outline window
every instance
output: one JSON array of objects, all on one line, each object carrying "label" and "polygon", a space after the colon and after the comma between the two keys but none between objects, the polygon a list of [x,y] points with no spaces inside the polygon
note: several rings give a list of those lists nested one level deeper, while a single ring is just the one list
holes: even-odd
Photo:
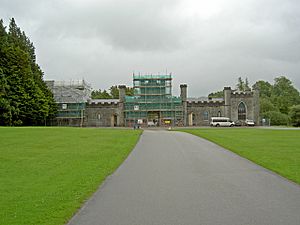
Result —
[{"label": "window", "polygon": [[238,106],[238,120],[246,120],[246,107],[244,103],[242,101]]},{"label": "window", "polygon": [[204,112],[203,115],[203,120],[208,120],[208,114],[209,116],[208,112]]},{"label": "window", "polygon": [[62,104],[62,109],[67,109],[67,104]]},{"label": "window", "polygon": [[218,112],[217,116],[220,117],[221,117],[221,111],[218,111]]}]

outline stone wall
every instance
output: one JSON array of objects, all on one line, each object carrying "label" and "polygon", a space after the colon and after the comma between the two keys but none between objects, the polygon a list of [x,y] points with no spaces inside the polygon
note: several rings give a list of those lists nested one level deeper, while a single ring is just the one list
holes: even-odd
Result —
[{"label": "stone wall", "polygon": [[85,121],[84,125],[90,127],[108,127],[119,126],[120,122],[119,120],[121,112],[120,111],[118,106],[118,102],[102,102],[94,103],[96,102],[92,102],[86,105],[85,117]]},{"label": "stone wall", "polygon": [[216,100],[212,99],[208,99],[207,101],[187,101],[187,126],[205,126],[209,125],[211,117],[218,117],[216,116],[228,117],[234,121],[238,121],[238,107],[241,102],[245,103],[246,111],[246,119],[254,120],[257,125],[259,125],[259,107],[260,109],[259,100],[259,91],[257,90],[250,91],[244,92],[237,92],[233,91],[230,87],[224,87],[224,100],[220,99]]},{"label": "stone wall", "polygon": [[[219,116],[224,117],[228,117],[234,121],[238,121],[238,106],[242,101],[246,107],[246,118],[254,120],[259,125],[259,93],[257,90],[245,92],[234,92],[228,87],[223,89],[226,95],[226,99],[218,99],[198,98],[190,99],[186,98],[187,89],[187,85],[181,85],[181,96],[185,104],[183,104],[183,115],[186,120],[186,126],[209,126],[211,118]],[[97,127],[101,127],[124,126],[124,93],[120,93],[120,99],[106,99],[92,100],[86,104],[84,126]],[[121,86],[121,92],[124,91],[125,87]]]},{"label": "stone wall", "polygon": [[[188,126],[209,126],[210,120],[211,117],[224,116],[224,101],[213,101],[189,102],[188,100],[187,108]],[[191,118],[194,117],[194,119]]]}]

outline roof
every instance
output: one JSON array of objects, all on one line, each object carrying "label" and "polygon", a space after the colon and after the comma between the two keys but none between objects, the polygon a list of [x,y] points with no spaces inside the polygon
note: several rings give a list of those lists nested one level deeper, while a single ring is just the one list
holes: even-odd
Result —
[{"label": "roof", "polygon": [[48,80],[50,81],[46,81],[47,86],[49,87],[53,94],[54,98],[57,103],[82,103],[87,102],[90,97],[90,86],[84,80],[72,81],[60,81]]}]

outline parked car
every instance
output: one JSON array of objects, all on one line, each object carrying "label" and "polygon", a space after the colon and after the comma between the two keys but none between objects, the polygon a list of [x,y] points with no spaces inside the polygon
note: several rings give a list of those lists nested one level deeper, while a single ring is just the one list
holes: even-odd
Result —
[{"label": "parked car", "polygon": [[248,126],[255,126],[255,124],[253,120],[246,119],[245,124]]},{"label": "parked car", "polygon": [[222,126],[228,127],[232,127],[236,124],[234,122],[229,119],[231,118],[223,117],[211,117],[210,127],[211,126],[219,127]]},{"label": "parked car", "polygon": [[150,127],[154,127],[156,124],[152,121],[148,121],[147,125]]},{"label": "parked car", "polygon": [[238,120],[236,121],[235,122],[235,126],[243,126],[244,124],[242,121]]}]

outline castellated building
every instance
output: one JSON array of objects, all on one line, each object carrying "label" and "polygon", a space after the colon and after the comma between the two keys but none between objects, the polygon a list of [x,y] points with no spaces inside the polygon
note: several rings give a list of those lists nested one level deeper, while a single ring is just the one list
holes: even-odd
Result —
[{"label": "castellated building", "polygon": [[227,117],[234,121],[244,121],[248,119],[254,120],[257,125],[259,124],[259,90],[254,90],[243,92],[233,90],[229,87],[224,87],[224,98],[188,98],[188,86],[185,84],[180,85],[180,96],[172,96],[172,74],[160,75],[137,75],[133,74],[133,82],[134,96],[125,96],[126,85],[119,85],[119,99],[90,99],[90,87],[87,83],[83,81],[72,83],[66,83],[54,81],[47,81],[48,87],[52,90],[55,99],[58,105],[58,113],[56,118],[52,121],[52,125],[67,126],[108,127],[132,127],[137,125],[141,127],[156,126],[209,126],[211,117]]}]

